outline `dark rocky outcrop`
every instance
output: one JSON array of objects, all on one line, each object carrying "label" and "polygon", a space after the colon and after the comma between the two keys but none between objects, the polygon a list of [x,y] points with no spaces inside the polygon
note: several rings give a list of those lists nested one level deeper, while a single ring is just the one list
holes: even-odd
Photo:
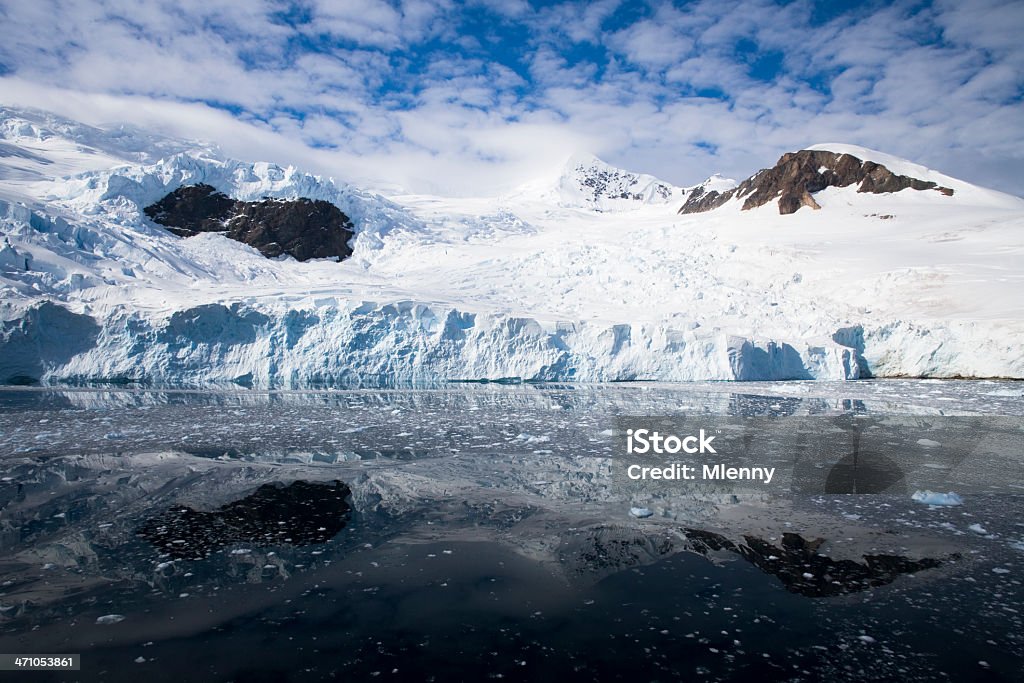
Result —
[{"label": "dark rocky outcrop", "polygon": [[812,195],[828,187],[847,187],[859,183],[858,193],[884,193],[901,191],[905,189],[924,190],[935,190],[947,196],[954,194],[952,189],[939,186],[933,182],[896,174],[883,165],[869,161],[865,161],[851,155],[819,150],[803,150],[798,152],[784,154],[773,168],[759,171],[732,190],[721,193],[715,191],[707,192],[701,186],[693,189],[678,213],[683,214],[700,213],[720,207],[733,198],[744,199],[742,211],[759,207],[777,199],[780,214],[791,214],[805,206],[815,209],[820,208]]},{"label": "dark rocky outcrop", "polygon": [[684,206],[680,209],[678,213],[684,214],[705,212],[721,206],[732,197],[735,190],[730,190],[724,193],[713,190],[706,192],[702,186],[698,186],[692,190]]},{"label": "dark rocky outcrop", "polygon": [[222,232],[227,230],[226,221],[232,216],[236,201],[206,184],[179,187],[158,201],[143,210],[150,219],[166,227],[175,234],[184,237],[190,237],[202,232]]},{"label": "dark rocky outcrop", "polygon": [[352,251],[348,243],[353,235],[352,222],[342,211],[329,202],[304,198],[288,199],[266,199],[255,202],[235,200],[205,184],[180,187],[143,210],[151,219],[180,237],[190,237],[202,232],[220,232],[233,239],[255,247],[266,257],[275,257],[286,254],[303,261],[315,258],[332,258],[343,259],[351,255]]}]

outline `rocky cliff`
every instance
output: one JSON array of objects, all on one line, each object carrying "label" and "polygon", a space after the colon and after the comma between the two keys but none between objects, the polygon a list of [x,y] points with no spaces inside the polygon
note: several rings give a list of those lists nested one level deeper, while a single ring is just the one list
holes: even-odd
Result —
[{"label": "rocky cliff", "polygon": [[683,214],[699,213],[715,209],[734,199],[743,199],[742,210],[750,210],[777,200],[780,214],[792,214],[804,206],[820,209],[812,194],[830,187],[844,187],[858,185],[857,192],[881,194],[909,189],[922,191],[934,190],[950,197],[954,191],[933,182],[896,174],[884,165],[860,159],[850,154],[819,150],[803,150],[798,152],[784,154],[773,168],[760,170],[734,189],[722,192],[705,190],[699,186],[692,190],[678,213]]},{"label": "rocky cliff", "polygon": [[352,222],[340,209],[326,201],[303,198],[248,201],[235,200],[204,183],[178,188],[144,210],[147,216],[179,236],[190,237],[202,232],[222,232],[230,238],[254,247],[268,258],[287,254],[301,261],[317,258],[346,258],[353,253],[348,241],[353,237]]}]

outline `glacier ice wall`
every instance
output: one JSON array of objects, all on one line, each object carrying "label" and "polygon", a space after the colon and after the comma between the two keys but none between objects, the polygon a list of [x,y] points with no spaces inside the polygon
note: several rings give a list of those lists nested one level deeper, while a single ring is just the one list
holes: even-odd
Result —
[{"label": "glacier ice wall", "polygon": [[469,312],[409,301],[384,304],[330,300],[307,308],[258,308],[244,303],[200,305],[155,317],[121,306],[98,317],[73,312],[50,301],[19,309],[7,304],[0,311],[0,382],[126,381],[197,386],[210,383],[235,382],[258,387],[304,387],[321,385],[458,380],[503,380],[544,381],[856,379],[859,375],[857,350],[824,338],[817,343],[739,337],[723,333],[680,330],[653,324],[544,323],[531,318]]}]

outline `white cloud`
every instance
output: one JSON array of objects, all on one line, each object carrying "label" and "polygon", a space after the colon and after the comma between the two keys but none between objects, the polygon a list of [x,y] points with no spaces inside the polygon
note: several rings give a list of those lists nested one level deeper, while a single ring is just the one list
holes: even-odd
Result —
[{"label": "white cloud", "polygon": [[[558,157],[586,148],[621,164],[680,183],[696,182],[715,170],[741,177],[774,161],[780,153],[825,140],[843,140],[900,154],[982,184],[1024,193],[1024,119],[1021,115],[1024,5],[1014,0],[939,0],[929,7],[906,1],[856,8],[812,28],[812,0],[796,0],[782,7],[768,0],[697,0],[680,8],[658,1],[637,16],[634,4],[613,0],[567,2],[535,8],[524,0],[344,0],[301,0],[290,14],[284,1],[258,0],[241,5],[230,0],[104,0],[69,5],[50,0],[0,5],[5,31],[0,57],[8,75],[0,81],[0,102],[43,107],[91,122],[126,121],[175,134],[215,140],[229,153],[247,158],[260,156],[359,181],[388,181],[417,189],[469,193],[493,191],[558,162]],[[463,22],[467,6],[475,13],[472,26]]]},{"label": "white cloud", "polygon": [[694,40],[676,32],[673,26],[656,20],[642,20],[608,36],[605,42],[612,48],[627,58],[630,62],[646,67],[663,68],[678,62],[694,49]]}]

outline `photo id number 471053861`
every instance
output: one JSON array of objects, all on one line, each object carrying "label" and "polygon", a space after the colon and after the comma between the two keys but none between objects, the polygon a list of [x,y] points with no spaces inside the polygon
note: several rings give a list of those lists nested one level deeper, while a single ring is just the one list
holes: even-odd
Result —
[{"label": "photo id number 471053861", "polygon": [[57,670],[80,670],[80,655],[76,654],[0,654],[0,671]]}]

